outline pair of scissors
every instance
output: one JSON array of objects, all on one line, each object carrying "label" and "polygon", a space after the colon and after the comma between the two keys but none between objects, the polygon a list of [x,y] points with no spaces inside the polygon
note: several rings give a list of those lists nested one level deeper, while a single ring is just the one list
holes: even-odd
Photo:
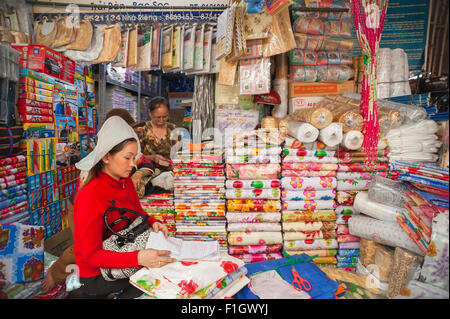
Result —
[{"label": "pair of scissors", "polygon": [[294,265],[290,265],[291,269],[294,279],[292,282],[292,286],[298,291],[302,291],[304,289],[305,291],[309,291],[311,290],[311,286],[309,282],[300,276],[296,269],[292,266]]}]

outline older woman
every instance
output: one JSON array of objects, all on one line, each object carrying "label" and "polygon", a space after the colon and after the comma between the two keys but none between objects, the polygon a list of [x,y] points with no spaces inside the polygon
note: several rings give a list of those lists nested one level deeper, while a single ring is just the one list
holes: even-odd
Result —
[{"label": "older woman", "polygon": [[136,127],[137,134],[141,143],[142,153],[162,171],[167,171],[171,170],[170,157],[170,153],[172,146],[177,142],[171,138],[171,133],[177,127],[173,124],[168,122],[170,109],[168,101],[163,97],[156,97],[151,99],[148,106],[148,110],[151,120],[140,127]]}]

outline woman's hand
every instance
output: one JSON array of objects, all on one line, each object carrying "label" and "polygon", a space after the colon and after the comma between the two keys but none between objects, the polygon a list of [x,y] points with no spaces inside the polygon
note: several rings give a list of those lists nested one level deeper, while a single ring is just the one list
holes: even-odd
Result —
[{"label": "woman's hand", "polygon": [[145,175],[143,171],[136,171],[131,177],[131,178],[136,190],[140,187],[141,180]]},{"label": "woman's hand", "polygon": [[142,266],[145,266],[151,268],[158,268],[163,266],[169,263],[176,261],[176,259],[169,257],[163,257],[171,254],[171,252],[166,250],[144,249],[145,250],[140,250],[138,253],[138,264]]},{"label": "woman's hand", "polygon": [[164,166],[166,167],[170,165],[170,160],[161,155],[157,154],[153,154],[151,158],[153,162],[162,166]]},{"label": "woman's hand", "polygon": [[152,226],[152,230],[153,228],[154,232],[157,232],[161,230],[164,234],[167,239],[168,235],[168,230],[167,226],[159,222],[154,222]]}]

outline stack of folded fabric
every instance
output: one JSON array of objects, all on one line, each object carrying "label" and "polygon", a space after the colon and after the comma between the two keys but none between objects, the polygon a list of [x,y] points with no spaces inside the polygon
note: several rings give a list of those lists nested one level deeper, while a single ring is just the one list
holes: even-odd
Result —
[{"label": "stack of folded fabric", "polygon": [[225,251],[227,245],[226,230],[225,207],[225,182],[223,158],[223,151],[217,151],[211,155],[206,155],[199,153],[179,153],[176,159],[173,159],[174,189],[174,195],[176,218],[176,237],[186,240],[218,240],[221,250]]},{"label": "stack of folded fabric", "polygon": [[338,267],[351,271],[355,271],[359,255],[359,249],[360,247],[359,238],[350,234],[348,226],[348,221],[351,217],[360,213],[355,207],[354,203],[356,195],[361,192],[366,192],[369,188],[372,178],[376,175],[386,177],[389,169],[387,162],[386,151],[378,151],[377,157],[377,161],[371,168],[364,164],[364,153],[361,151],[349,151],[341,148],[338,152],[337,191],[337,201],[338,205],[336,209],[338,231],[337,229],[339,246],[338,255]]},{"label": "stack of folded fabric", "polygon": [[281,149],[278,145],[262,144],[247,146],[236,148],[230,148],[226,154],[226,173],[227,177],[226,186],[227,210],[228,251],[230,255],[249,263],[282,258],[281,252],[282,246],[280,203],[280,155]]},{"label": "stack of folded fabric", "polygon": [[176,232],[175,213],[174,201],[174,197],[173,193],[156,193],[154,194],[146,195],[141,201],[141,206],[148,214],[150,216],[165,224],[168,228],[169,236],[174,236]]},{"label": "stack of folded fabric", "polygon": [[179,261],[168,264],[160,268],[143,268],[130,277],[130,283],[147,294],[141,298],[175,299],[215,299],[230,298],[247,285],[250,280],[246,277],[247,271],[242,260],[226,255],[221,255],[217,261],[209,260]]},{"label": "stack of folded fabric", "polygon": [[10,157],[0,159],[0,223],[3,224],[21,221],[29,217],[27,188],[26,167],[26,157],[22,155]]},{"label": "stack of folded fabric", "polygon": [[437,135],[439,128],[438,124],[432,120],[423,120],[416,123],[410,124],[405,124],[397,128],[390,130],[380,142],[379,145],[389,145],[389,151],[388,156],[390,162],[399,161],[406,161],[415,163],[428,162],[436,162],[439,158],[438,152],[442,144]]},{"label": "stack of folded fabric", "polygon": [[314,259],[314,263],[332,265],[337,263],[335,256],[337,252],[336,214],[334,210],[336,206],[335,198],[336,194],[336,176],[337,162],[336,151],[320,142],[316,142],[305,144],[288,137],[285,142],[285,147],[283,151],[282,176],[281,182],[283,206],[282,219],[284,243],[284,250],[291,255],[305,253],[311,256],[318,255]]}]

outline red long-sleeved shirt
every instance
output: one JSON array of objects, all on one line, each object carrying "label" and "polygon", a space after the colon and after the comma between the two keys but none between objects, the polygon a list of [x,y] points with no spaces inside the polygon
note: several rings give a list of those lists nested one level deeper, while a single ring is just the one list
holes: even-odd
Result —
[{"label": "red long-sleeved shirt", "polygon": [[[111,205],[110,201],[115,199],[115,206],[123,208],[131,209],[146,215],[146,212],[142,208],[136,191],[132,182],[131,178],[117,180],[105,173],[100,172],[98,176],[80,190],[75,200],[74,207],[74,248],[75,262],[78,267],[80,277],[85,278],[93,277],[100,274],[99,268],[119,268],[138,267],[137,255],[138,251],[126,253],[121,253],[109,251],[102,248],[103,236],[106,226],[104,222],[104,214]],[[114,211],[108,214],[108,225],[120,217],[119,211]],[[126,221],[121,221],[113,227],[114,232],[123,229],[127,225]],[[122,216],[128,216],[132,222],[138,215],[130,213],[126,213]],[[149,217],[149,223],[151,227],[156,219]],[[108,232],[106,238],[112,234]]]}]

